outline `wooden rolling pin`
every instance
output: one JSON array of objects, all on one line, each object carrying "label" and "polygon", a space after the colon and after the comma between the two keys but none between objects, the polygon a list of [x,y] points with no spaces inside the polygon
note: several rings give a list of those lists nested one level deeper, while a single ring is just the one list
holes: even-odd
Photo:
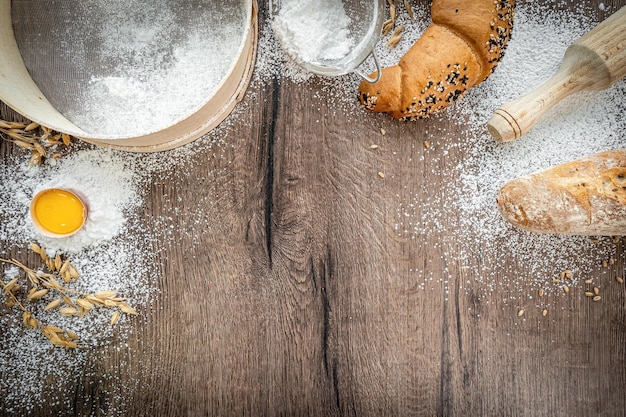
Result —
[{"label": "wooden rolling pin", "polygon": [[488,122],[487,128],[496,141],[508,142],[519,138],[530,130],[544,113],[566,97],[574,93],[587,90],[599,90],[607,88],[626,75],[626,5],[568,47],[559,69],[550,79],[528,94],[505,104],[496,110]]}]

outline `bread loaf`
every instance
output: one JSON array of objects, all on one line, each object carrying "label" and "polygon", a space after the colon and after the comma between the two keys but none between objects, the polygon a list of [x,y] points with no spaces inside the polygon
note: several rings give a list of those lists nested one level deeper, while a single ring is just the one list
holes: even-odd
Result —
[{"label": "bread loaf", "polygon": [[431,11],[433,22],[403,57],[398,65],[383,69],[380,80],[376,83],[362,82],[359,88],[359,99],[366,108],[379,112],[386,112],[396,119],[410,119],[423,118],[448,106],[467,90],[485,80],[493,71],[502,58],[512,30],[515,0],[433,0]]},{"label": "bread loaf", "polygon": [[540,172],[512,180],[502,187],[497,198],[498,207],[504,218],[515,226],[534,232],[584,235],[613,236],[626,235],[626,149],[605,152],[556,166]]}]

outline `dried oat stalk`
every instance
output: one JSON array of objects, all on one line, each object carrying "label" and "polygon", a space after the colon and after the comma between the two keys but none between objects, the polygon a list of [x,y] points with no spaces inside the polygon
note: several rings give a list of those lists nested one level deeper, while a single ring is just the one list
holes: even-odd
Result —
[{"label": "dried oat stalk", "polygon": [[57,132],[33,122],[29,123],[17,122],[11,122],[0,119],[0,137],[13,143],[17,146],[31,151],[30,161],[29,162],[30,166],[41,165],[48,158],[59,159],[69,152],[73,140],[69,134]]},{"label": "dried oat stalk", "polygon": [[382,31],[383,36],[387,35],[392,31],[395,26],[396,18],[397,18],[396,13],[396,11],[395,0],[387,0],[387,2],[389,6],[390,18],[386,20],[383,24]]},{"label": "dried oat stalk", "polygon": [[414,20],[414,14],[411,6],[409,0],[404,0],[404,5],[411,20]]},{"label": "dried oat stalk", "polygon": [[[6,283],[0,279],[0,284],[5,295],[5,302],[8,307],[18,307],[22,312],[22,322],[27,329],[38,330],[55,346],[70,348],[77,348],[80,343],[78,336],[70,330],[43,324],[28,310],[17,295],[23,295],[22,299],[32,302],[47,299],[44,311],[55,311],[64,316],[84,317],[92,310],[98,308],[109,308],[114,310],[109,324],[114,325],[119,319],[122,314],[135,315],[139,314],[127,302],[126,298],[120,297],[115,289],[88,294],[64,286],[79,278],[78,271],[71,262],[60,254],[50,257],[42,247],[35,242],[31,242],[30,249],[41,257],[45,270],[35,270],[14,259],[0,259],[0,263],[15,265],[23,271],[24,277],[15,277]],[[20,285],[20,278],[24,281],[24,286]]]},{"label": "dried oat stalk", "polygon": [[403,25],[400,25],[395,29],[390,38],[387,42],[387,45],[392,48],[394,48],[399,43],[402,38]]}]

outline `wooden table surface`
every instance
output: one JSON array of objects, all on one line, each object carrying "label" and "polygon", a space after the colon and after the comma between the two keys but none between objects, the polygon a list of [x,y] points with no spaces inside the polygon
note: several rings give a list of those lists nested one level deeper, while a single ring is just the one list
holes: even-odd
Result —
[{"label": "wooden table surface", "polygon": [[[252,85],[242,104],[247,108],[223,130],[225,143],[221,158],[209,158],[201,150],[153,181],[138,217],[170,219],[160,226],[173,231],[155,256],[155,284],[160,291],[153,304],[142,309],[144,319],[125,323],[133,328],[122,349],[113,342],[94,349],[83,373],[59,389],[57,380],[46,395],[63,401],[34,404],[31,415],[182,416],[407,416],[617,416],[626,415],[626,293],[623,286],[607,294],[601,305],[581,296],[552,295],[548,318],[535,309],[518,318],[519,304],[501,302],[520,286],[529,294],[535,289],[513,282],[511,270],[526,268],[513,262],[491,272],[483,267],[504,254],[480,246],[460,262],[440,242],[455,243],[455,229],[407,237],[394,230],[398,201],[410,201],[413,190],[435,196],[446,178],[429,173],[455,165],[464,154],[441,155],[436,146],[427,152],[414,141],[427,132],[451,127],[445,116],[418,123],[395,123],[385,115],[370,115],[358,123],[344,117],[315,81],[299,84],[276,78]],[[624,272],[624,242],[614,243],[615,265],[595,268],[588,278],[599,280]],[[195,229],[188,219],[189,212],[209,220],[210,228]],[[2,156],[25,155],[21,149],[2,141]],[[459,208],[447,206],[441,223],[460,216]],[[17,117],[3,104],[0,111],[3,120]],[[486,280],[498,283],[490,294],[482,295]],[[626,3],[621,1],[603,1],[609,11]],[[377,153],[368,148],[375,141],[382,145]],[[428,286],[421,286],[424,277],[436,277]],[[382,124],[389,130],[383,139],[378,132]],[[597,20],[608,14],[596,6]],[[261,17],[268,5],[260,3]],[[401,160],[397,155],[415,155]]]}]

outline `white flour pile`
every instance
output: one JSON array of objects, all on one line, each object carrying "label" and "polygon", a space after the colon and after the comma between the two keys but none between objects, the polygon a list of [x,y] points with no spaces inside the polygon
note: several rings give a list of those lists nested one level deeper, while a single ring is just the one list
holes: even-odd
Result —
[{"label": "white flour pile", "polygon": [[15,181],[5,181],[2,186],[3,208],[11,207],[14,212],[0,232],[0,239],[7,241],[27,241],[37,235],[28,214],[28,208],[33,196],[43,189],[52,188],[65,188],[77,191],[84,197],[89,208],[89,214],[84,227],[72,236],[60,239],[42,237],[38,239],[51,255],[58,251],[68,254],[78,252],[85,248],[113,238],[123,231],[126,221],[123,212],[132,210],[141,203],[133,178],[136,174],[125,167],[122,159],[96,151],[86,151],[71,154],[58,162],[53,160],[41,167],[30,168],[25,165],[18,166],[16,171],[5,173],[4,178],[15,178]]},{"label": "white flour pile", "polygon": [[355,42],[351,37],[349,28],[351,21],[344,8],[342,0],[284,0],[279,11],[274,20],[273,27],[283,47],[289,55],[300,62],[311,63],[342,59],[351,52]]},{"label": "white flour pile", "polygon": [[[243,39],[246,15],[241,4],[233,1],[226,5],[209,1],[189,3],[141,1],[129,2],[124,0],[102,1],[89,0],[78,3],[75,11],[67,15],[64,22],[59,23],[57,31],[66,31],[68,42],[73,40],[77,45],[61,48],[61,56],[80,65],[85,62],[102,63],[82,87],[71,108],[66,111],[66,116],[81,128],[102,138],[126,137],[146,134],[166,128],[194,113],[207,102],[235,61]],[[85,38],[90,41],[91,50],[84,47]]]}]

